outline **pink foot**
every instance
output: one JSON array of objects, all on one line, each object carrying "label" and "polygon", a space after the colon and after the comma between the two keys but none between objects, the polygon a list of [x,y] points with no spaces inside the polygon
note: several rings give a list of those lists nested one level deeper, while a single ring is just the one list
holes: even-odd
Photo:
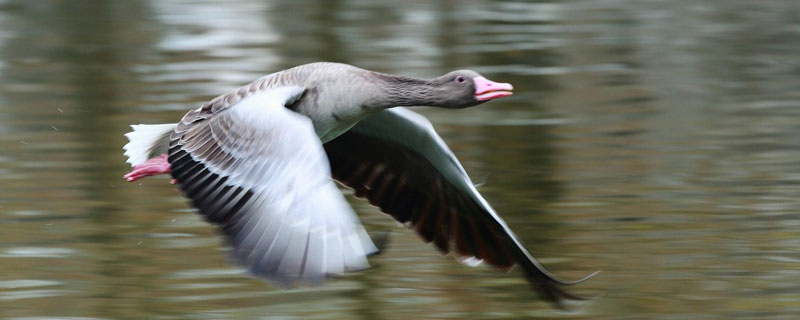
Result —
[{"label": "pink foot", "polygon": [[162,155],[152,158],[140,164],[136,165],[130,173],[126,174],[123,178],[130,182],[149,176],[164,174],[170,173],[171,170],[170,165],[167,159],[168,155],[163,153]]}]

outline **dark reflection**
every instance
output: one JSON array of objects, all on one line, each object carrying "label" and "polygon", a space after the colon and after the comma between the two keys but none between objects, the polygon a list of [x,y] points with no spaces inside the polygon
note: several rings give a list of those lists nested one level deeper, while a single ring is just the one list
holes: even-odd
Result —
[{"label": "dark reflection", "polygon": [[[64,1],[52,7],[65,18],[49,26],[53,34],[63,39],[63,54],[69,76],[65,80],[76,88],[73,104],[81,106],[82,111],[74,118],[76,139],[91,147],[82,152],[79,161],[85,165],[78,170],[85,182],[84,196],[87,200],[100,201],[86,210],[88,220],[97,225],[95,233],[86,235],[87,240],[96,245],[97,253],[101,258],[96,261],[97,273],[108,280],[100,282],[104,285],[95,289],[99,303],[95,307],[98,313],[116,317],[127,317],[137,314],[147,314],[156,310],[153,297],[136,292],[132,294],[131,289],[143,292],[154,289],[153,279],[136,277],[138,267],[148,263],[148,256],[127,252],[130,242],[120,237],[119,230],[112,225],[126,218],[121,215],[126,200],[111,186],[119,184],[119,143],[117,127],[111,120],[126,105],[131,93],[138,92],[139,81],[130,68],[140,63],[157,36],[148,25],[151,20],[149,9],[144,2],[82,2]],[[119,307],[122,301],[126,302],[127,307]]]},{"label": "dark reflection", "polygon": [[[286,41],[276,48],[287,60],[280,68],[287,68],[297,65],[315,61],[348,62],[349,58],[346,49],[343,44],[337,29],[332,27],[343,23],[340,19],[341,7],[346,2],[334,1],[277,1],[274,8],[266,12],[266,19]],[[294,23],[297,21],[305,21],[309,23]],[[285,14],[289,11],[293,14]]]},{"label": "dark reflection", "polygon": [[[469,145],[479,163],[488,166],[480,171],[487,183],[482,189],[488,199],[516,232],[533,253],[549,252],[542,250],[548,246],[559,246],[549,240],[562,237],[557,214],[549,215],[545,208],[554,201],[558,201],[563,191],[560,181],[556,178],[558,151],[554,146],[550,126],[536,123],[537,118],[549,118],[558,116],[558,110],[550,110],[542,103],[549,100],[562,89],[560,84],[549,77],[514,74],[514,71],[524,72],[528,68],[549,68],[563,65],[567,58],[557,50],[542,48],[538,49],[517,49],[471,54],[471,64],[478,66],[506,65],[518,67],[503,73],[495,73],[490,76],[515,84],[515,95],[505,103],[496,105],[483,105],[478,108],[490,108],[499,115],[496,124],[473,126],[460,126],[453,130],[456,136],[471,131],[470,140],[457,142]],[[510,32],[488,32],[482,30],[501,30],[510,24],[506,21],[494,18],[492,14],[488,14],[481,23],[481,28],[469,28],[449,34],[442,34],[442,39],[452,39],[445,43],[445,47],[456,47],[468,44],[479,45],[489,44],[515,46],[521,38],[530,43],[540,42],[549,35],[523,29]],[[510,14],[523,19],[511,25],[530,27],[543,23],[534,19],[538,7],[521,5],[507,7],[501,6],[490,8],[498,16]],[[470,41],[463,41],[464,33],[473,35]]]},{"label": "dark reflection", "polygon": [[[84,265],[87,269],[68,271],[92,278],[90,286],[80,285],[67,287],[92,300],[72,305],[63,305],[63,312],[88,313],[112,317],[127,317],[152,308],[148,296],[131,295],[131,287],[148,290],[150,279],[134,279],[132,269],[139,265],[143,256],[125,254],[130,241],[122,241],[115,226],[126,219],[120,213],[125,201],[114,187],[119,183],[119,134],[113,120],[118,111],[130,104],[125,100],[136,94],[139,83],[130,68],[140,62],[157,35],[148,26],[151,14],[144,2],[104,1],[49,1],[46,5],[42,2],[18,2],[9,4],[8,9],[20,31],[7,41],[2,55],[6,65],[3,72],[8,91],[3,94],[8,108],[14,108],[13,114],[19,116],[19,130],[46,130],[34,145],[45,145],[52,140],[68,146],[66,150],[55,146],[39,155],[29,153],[28,160],[46,162],[66,157],[73,166],[57,168],[57,175],[31,177],[43,188],[53,181],[70,181],[80,192],[77,198],[61,199],[53,210],[72,212],[93,232],[63,238],[49,245],[62,246],[76,245],[87,250],[70,259],[87,259],[73,264]],[[38,114],[49,121],[28,120],[27,113]],[[14,90],[33,85],[42,89],[35,92]],[[45,123],[58,123],[48,127]]]}]

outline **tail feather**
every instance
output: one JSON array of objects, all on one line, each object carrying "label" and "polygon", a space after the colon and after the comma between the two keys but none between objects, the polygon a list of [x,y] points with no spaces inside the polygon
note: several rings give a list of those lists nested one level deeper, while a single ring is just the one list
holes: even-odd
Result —
[{"label": "tail feather", "polygon": [[172,124],[162,124],[148,125],[144,124],[136,125],[131,125],[133,131],[129,132],[125,134],[129,141],[123,148],[125,150],[124,155],[128,157],[127,162],[134,166],[160,154],[167,153],[170,135],[178,124],[174,123]]}]

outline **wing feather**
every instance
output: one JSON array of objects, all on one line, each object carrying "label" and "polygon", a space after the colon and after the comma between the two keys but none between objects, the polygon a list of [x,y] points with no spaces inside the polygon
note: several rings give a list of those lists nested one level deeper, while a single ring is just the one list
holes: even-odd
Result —
[{"label": "wing feather", "polygon": [[534,259],[495,211],[477,191],[460,163],[424,117],[404,108],[395,108],[379,112],[355,125],[351,130],[324,145],[335,179],[352,188],[358,197],[364,197],[401,223],[406,223],[420,235],[425,242],[431,242],[443,253],[453,252],[462,262],[485,261],[492,265],[508,269],[516,263],[522,266],[528,278],[543,294],[545,298],[559,304],[566,299],[581,299],[562,290],[559,285],[572,284],[554,277]]},{"label": "wing feather", "polygon": [[[191,111],[178,125],[171,137],[169,159],[173,176],[179,183],[182,190],[208,221],[217,225],[231,247],[233,256],[252,273],[282,284],[301,282],[316,283],[328,276],[363,269],[368,266],[365,256],[376,250],[353,213],[331,180],[328,160],[309,120],[285,108],[284,103],[303,93],[302,87],[282,87],[263,90],[245,97],[231,105],[211,113],[199,109]],[[348,239],[346,248],[341,239]]]}]

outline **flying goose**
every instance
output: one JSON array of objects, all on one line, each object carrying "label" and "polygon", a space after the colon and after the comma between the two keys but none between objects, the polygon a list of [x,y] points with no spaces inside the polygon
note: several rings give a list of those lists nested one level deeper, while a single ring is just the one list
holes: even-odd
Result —
[{"label": "flying goose", "polygon": [[124,177],[130,182],[151,175],[170,173],[182,191],[209,222],[216,224],[230,246],[234,257],[253,274],[281,284],[318,283],[327,277],[368,268],[366,257],[377,250],[331,178],[355,190],[355,195],[368,201],[418,233],[426,242],[466,263],[483,261],[505,270],[520,264],[529,281],[542,293],[544,299],[561,306],[563,301],[584,299],[564,291],[560,286],[578,283],[594,275],[572,282],[560,280],[548,272],[525,248],[513,232],[478,192],[462,166],[426,118],[402,106],[430,106],[446,108],[465,108],[512,94],[512,84],[494,82],[471,70],[458,70],[433,79],[420,79],[379,73],[340,63],[319,62],[299,66],[265,76],[233,92],[220,96],[189,112],[177,124],[133,125],[124,149],[133,170]]}]

